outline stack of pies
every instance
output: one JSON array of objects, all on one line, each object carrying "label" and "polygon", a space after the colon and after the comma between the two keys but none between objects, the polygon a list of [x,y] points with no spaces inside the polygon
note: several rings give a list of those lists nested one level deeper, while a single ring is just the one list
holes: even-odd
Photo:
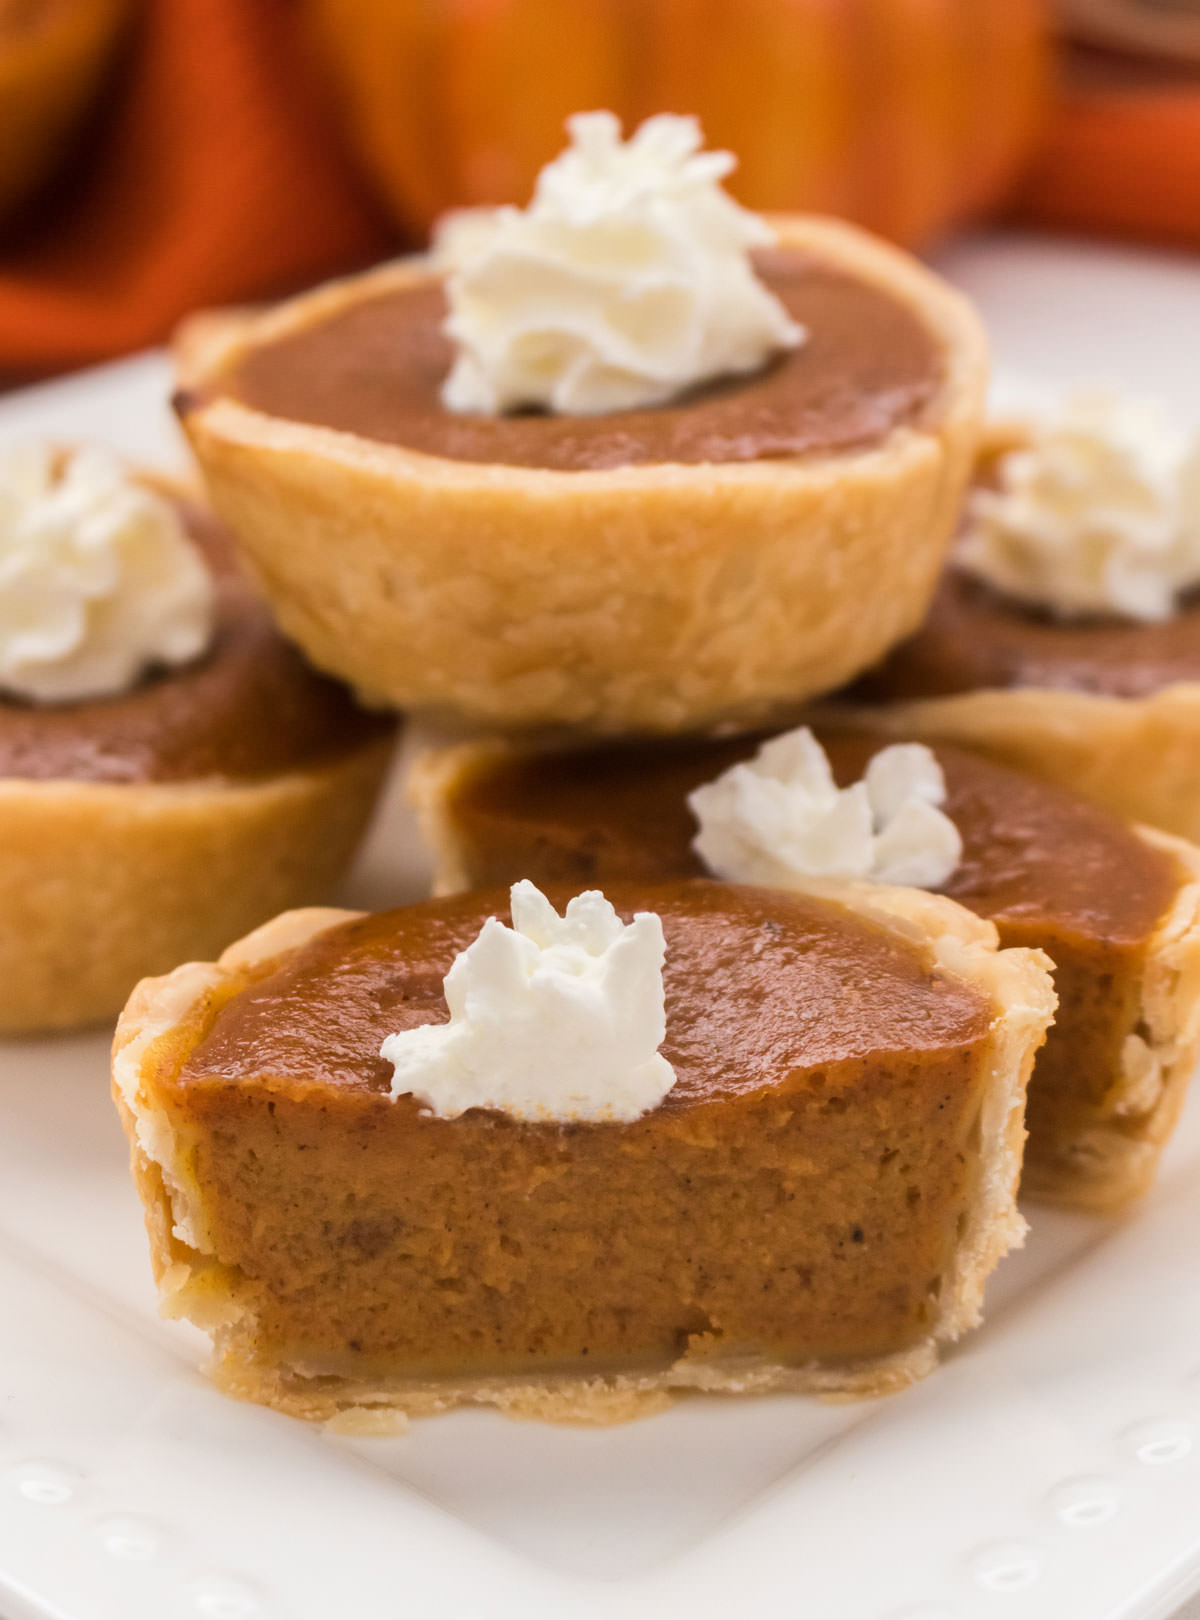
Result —
[{"label": "stack of pies", "polygon": [[[1026,751],[944,711],[1019,683],[1050,715],[1067,681],[1042,679],[1047,648],[1099,672],[1091,702],[1153,706],[1142,671],[1120,673],[1123,630],[1059,625],[945,572],[979,449],[986,354],[977,318],[959,295],[897,251],[827,220],[740,221],[704,202],[706,269],[672,257],[697,196],[694,143],[663,119],[622,147],[592,115],[525,214],[473,222],[474,257],[395,264],[252,317],[206,320],[176,400],[215,506],[283,631],[318,668],[368,697],[459,733],[418,758],[411,786],[438,869],[435,899],[381,915],[298,909],[134,991],[118,1026],[113,1071],[164,1308],[211,1330],[221,1387],[297,1415],[374,1426],[472,1401],[539,1416],[611,1422],[688,1390],[884,1393],[931,1369],[939,1347],[979,1321],[986,1275],[1024,1231],[1015,1200],[1024,1155],[1027,1190],[1080,1209],[1111,1210],[1148,1187],[1200,1045],[1200,851],[1096,801],[1100,768],[1058,785],[1022,720]],[[598,188],[565,226],[554,201],[571,179]],[[624,1100],[656,1064],[666,1088],[633,1106]],[[1088,756],[1108,745],[1095,729],[1074,738]]]}]

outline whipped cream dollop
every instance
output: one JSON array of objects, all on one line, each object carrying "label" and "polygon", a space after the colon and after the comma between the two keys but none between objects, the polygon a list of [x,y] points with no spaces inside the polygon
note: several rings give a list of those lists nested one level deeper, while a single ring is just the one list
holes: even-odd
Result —
[{"label": "whipped cream dollop", "polygon": [[837,787],[825,752],[809,728],[798,728],[765,742],[752,760],[738,764],[689,794],[688,802],[700,827],[693,846],[714,876],[731,881],[786,888],[800,886],[807,877],[841,877],[928,888],[941,886],[960,863],[963,848],[957,828],[939,807],[945,802],[945,778],[933,753],[921,744],[886,746],[870,760],[862,780],[842,790]]},{"label": "whipped cream dollop", "polygon": [[694,118],[664,115],[648,119],[625,144],[615,115],[595,111],[569,119],[570,146],[541,172],[530,207],[451,216],[434,256],[453,265],[446,284],[450,313],[444,327],[457,351],[441,398],[451,411],[493,414],[532,406],[580,416],[661,403],[710,378],[756,371],[777,351],[798,346],[805,334],[754,272],[749,253],[776,240],[766,221],[736,204],[719,183],[736,163],[728,152],[703,152],[700,128]]},{"label": "whipped cream dollop", "polygon": [[666,1031],[663,967],[665,946],[661,920],[654,912],[639,913],[625,925],[601,891],[587,891],[570,900],[562,917],[535,884],[523,879],[511,888],[512,927],[489,917],[475,941],[457,956],[444,980],[449,1022],[420,1026],[386,1037],[380,1054],[394,1069],[391,1097],[411,1094],[437,1117],[453,1118],[472,1108],[490,1108],[522,1120],[631,1122],[658,1105],[675,1083],[674,1070],[658,1050]]},{"label": "whipped cream dollop", "polygon": [[210,642],[215,617],[212,576],[171,504],[131,478],[112,456],[90,447],[65,455],[44,444],[23,444],[0,450],[0,692],[37,703],[69,702],[127,691],[150,667],[181,665],[199,656]]},{"label": "whipped cream dollop", "polygon": [[1102,615],[1151,622],[1170,618],[1182,594],[1200,583],[1200,434],[1190,438],[1170,429],[1156,404],[1092,391],[1071,396],[1058,411],[1030,421],[1028,443],[1002,456],[997,463],[995,488],[977,487],[968,499],[965,529],[956,556],[958,565],[1004,595],[1062,618]]}]

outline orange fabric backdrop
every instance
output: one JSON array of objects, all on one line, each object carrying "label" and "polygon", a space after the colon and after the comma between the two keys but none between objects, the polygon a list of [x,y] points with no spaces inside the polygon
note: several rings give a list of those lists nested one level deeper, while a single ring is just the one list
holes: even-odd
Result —
[{"label": "orange fabric backdrop", "polygon": [[1200,67],[1146,61],[1082,47],[1064,52],[1060,68],[1061,81],[1053,112],[1017,203],[1022,218],[1044,227],[1110,234],[1183,247],[1200,248]]},{"label": "orange fabric backdrop", "polygon": [[0,248],[0,373],[10,378],[79,366],[165,337],[178,316],[200,304],[237,300],[370,258],[388,249],[388,235],[339,148],[321,92],[304,54],[296,11],[288,0],[147,0],[106,100],[75,157],[73,173]]}]

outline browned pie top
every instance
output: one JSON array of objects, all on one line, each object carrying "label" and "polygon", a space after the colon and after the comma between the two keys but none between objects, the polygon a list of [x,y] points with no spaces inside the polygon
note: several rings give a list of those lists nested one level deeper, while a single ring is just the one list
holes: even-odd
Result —
[{"label": "browned pie top", "polygon": [[127,693],[68,704],[36,705],[0,696],[0,777],[102,783],[174,782],[215,777],[252,779],[301,767],[387,734],[394,721],[362,711],[344,686],[315,672],[277,632],[265,607],[234,566],[224,533],[199,504],[179,501],[188,531],[204,551],[217,579],[217,630],[207,653],[189,665],[152,674]]},{"label": "browned pie top", "polygon": [[[1164,916],[1183,879],[1173,859],[1140,838],[1125,822],[1079,796],[946,745],[934,749],[946,777],[948,813],[963,836],[964,858],[942,891],[982,916],[1002,923],[1038,924],[1048,950],[1054,938],[1102,940],[1115,945],[1142,945]],[[481,771],[457,790],[449,812],[482,862],[496,849],[534,874],[552,861],[556,870],[576,852],[580,882],[614,872],[647,880],[702,871],[691,845],[697,826],[685,802],[689,791],[754,753],[760,738],[743,738],[674,745],[615,746],[573,754],[517,755]],[[817,728],[840,785],[859,779],[871,755],[891,740],[878,734]]]},{"label": "browned pie top", "polygon": [[[827,902],[759,889],[692,880],[659,885],[606,884],[606,891],[623,916],[650,908],[662,917],[666,941],[667,1056],[678,1078],[663,1107],[674,1108],[751,1094],[802,1070],[902,1052],[916,1063],[965,1048],[983,1036],[993,1011],[981,992],[926,967],[919,949]],[[456,953],[472,942],[488,914],[509,920],[508,890],[484,890],[362,918],[329,931],[284,959],[276,971],[227,1002],[179,1075],[179,1083],[259,1078],[290,1092],[319,1086],[387,1091],[392,1069],[377,1056],[387,1033],[446,1019],[442,981]],[[573,890],[551,885],[549,892],[561,910]]]},{"label": "browned pie top", "polygon": [[[942,358],[936,339],[915,313],[890,294],[794,250],[777,249],[760,256],[759,273],[809,334],[807,342],[753,377],[707,385],[677,404],[590,417],[574,417],[532,412],[498,418],[452,414],[440,404],[440,389],[451,364],[452,348],[440,329],[447,309],[440,282],[370,295],[300,330],[250,348],[222,387],[235,398],[269,415],[338,430],[451,460],[564,470],[599,469],[658,463],[738,462],[854,448],[877,442],[898,425],[916,421],[943,381]],[[192,402],[185,393],[178,402],[184,412]]]},{"label": "browned pie top", "polygon": [[855,686],[855,694],[881,702],[950,695],[981,689],[1035,687],[1127,698],[1146,697],[1174,683],[1200,681],[1200,600],[1191,599],[1176,616],[1162,623],[1146,624],[1113,619],[1062,621],[1021,607],[953,566],[945,571],[925,626]]}]

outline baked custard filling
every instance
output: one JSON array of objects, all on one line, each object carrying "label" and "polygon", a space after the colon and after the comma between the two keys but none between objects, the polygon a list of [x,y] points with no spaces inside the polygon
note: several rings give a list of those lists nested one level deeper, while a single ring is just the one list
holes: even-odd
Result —
[{"label": "baked custard filling", "polygon": [[1031,687],[1130,699],[1146,698],[1176,683],[1200,681],[1200,599],[1193,591],[1170,618],[1154,623],[1103,617],[1066,621],[1016,603],[952,565],[945,571],[924,626],[853,686],[853,698],[878,703],[959,694],[978,690]]},{"label": "baked custard filling", "polygon": [[[508,916],[505,891],[474,893],[355,920],[324,932],[201,1010],[191,1030],[149,1050],[145,1068],[189,1183],[174,1215],[208,1255],[214,1293],[232,1302],[226,1381],[236,1387],[248,1364],[294,1375],[430,1379],[667,1367],[682,1357],[834,1365],[887,1355],[930,1340],[961,1233],[979,1196],[981,1111],[995,1080],[988,1057],[997,1014],[987,994],[935,964],[930,950],[824,899],[690,880],[606,889],[620,915],[652,909],[665,931],[666,1058],[677,1079],[660,1104],[631,1123],[530,1123],[478,1107],[450,1120],[431,1116],[408,1094],[391,1099],[392,1066],[378,1055],[387,1035],[447,1018],[442,977],[489,915]],[[558,907],[573,890],[549,890]]]},{"label": "baked custard filling", "polygon": [[[1114,1107],[1125,1067],[1128,1038],[1140,1032],[1148,953],[1178,894],[1193,878],[1174,856],[1107,811],[1071,793],[950,746],[938,745],[932,750],[945,776],[946,798],[942,808],[961,834],[962,859],[938,890],[996,924],[1003,946],[1040,946],[1054,960],[1059,1009],[1036,1063],[1028,1097],[1026,1167],[1031,1186],[1052,1178],[1064,1197],[1101,1169],[1077,1149],[1097,1124],[1135,1144],[1145,1134],[1156,1096],[1152,1092],[1143,1108]],[[565,753],[508,752],[484,757],[449,785],[441,811],[471,883],[503,883],[516,873],[579,885],[619,878],[649,882],[700,873],[704,868],[692,845],[698,827],[686,797],[701,785],[754,754],[760,738],[741,738],[674,745],[627,745]],[[887,739],[868,730],[816,729],[841,787],[855,781]]]},{"label": "baked custard filling", "polygon": [[346,687],[317,673],[277,631],[268,610],[235,565],[225,531],[197,501],[174,500],[189,537],[202,552],[216,583],[215,628],[209,648],[190,664],[149,674],[127,692],[64,703],[34,704],[0,694],[0,778],[118,784],[179,782],[217,778],[251,780],[320,763],[387,735],[394,721],[359,708]]},{"label": "baked custard filling", "polygon": [[[226,395],[265,414],[456,461],[569,471],[663,464],[729,463],[856,450],[883,440],[895,427],[917,425],[945,379],[936,335],[898,297],[795,249],[780,247],[753,256],[758,277],[808,335],[800,347],[780,354],[757,374],[704,385],[670,404],[587,417],[528,412],[497,417],[459,414],[447,410],[439,397],[454,355],[442,328],[448,306],[440,279],[371,295],[274,338],[254,342],[209,393]],[[181,409],[199,403],[184,394]]]}]

